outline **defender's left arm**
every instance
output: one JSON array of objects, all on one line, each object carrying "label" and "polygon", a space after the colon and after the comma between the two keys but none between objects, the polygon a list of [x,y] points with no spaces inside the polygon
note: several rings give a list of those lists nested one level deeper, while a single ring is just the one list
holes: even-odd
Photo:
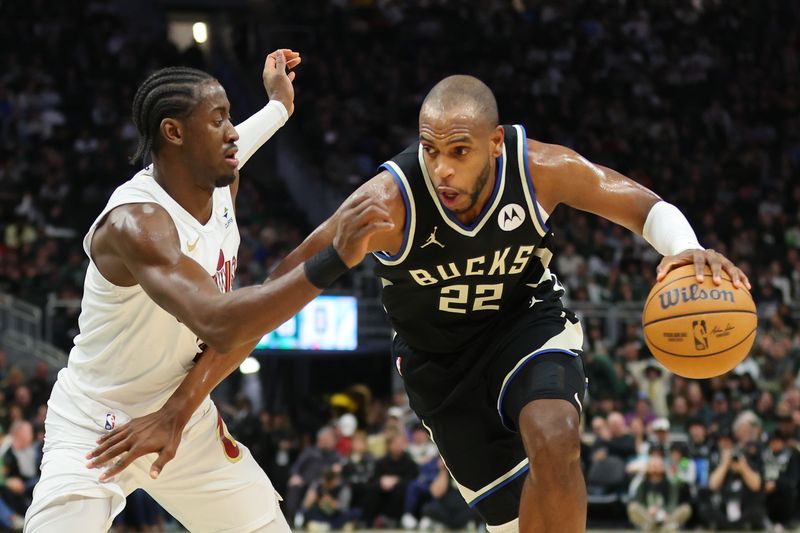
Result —
[{"label": "defender's left arm", "polygon": [[269,100],[266,106],[239,124],[235,127],[239,137],[237,144],[239,165],[236,171],[236,179],[230,187],[231,194],[235,202],[239,186],[239,172],[254,153],[285,124],[294,111],[294,93],[293,82],[296,74],[293,70],[301,61],[300,53],[287,49],[279,49],[267,56],[262,73],[262,78]]},{"label": "defender's left arm", "polygon": [[642,236],[664,257],[657,268],[657,279],[661,281],[669,271],[680,266],[694,264],[698,282],[703,282],[705,265],[709,264],[715,284],[721,283],[721,271],[727,272],[736,288],[743,284],[750,290],[751,286],[746,275],[727,258],[713,250],[706,250],[699,243],[694,231],[686,218],[677,207],[664,201],[652,191],[612,169],[592,163],[571,149],[562,146],[543,143],[528,139],[528,156],[537,199],[544,209],[550,214],[560,203],[596,214],[620,225]]}]

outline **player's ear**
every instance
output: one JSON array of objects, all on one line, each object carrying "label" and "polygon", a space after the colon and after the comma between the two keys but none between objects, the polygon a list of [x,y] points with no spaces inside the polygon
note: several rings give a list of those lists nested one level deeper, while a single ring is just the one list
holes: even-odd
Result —
[{"label": "player's ear", "polygon": [[492,152],[492,156],[495,158],[499,157],[502,153],[502,149],[504,140],[504,130],[502,126],[498,125],[495,128],[491,136]]},{"label": "player's ear", "polygon": [[183,124],[179,121],[173,118],[164,118],[161,122],[160,127],[160,131],[165,141],[165,142],[179,146],[183,144]]}]

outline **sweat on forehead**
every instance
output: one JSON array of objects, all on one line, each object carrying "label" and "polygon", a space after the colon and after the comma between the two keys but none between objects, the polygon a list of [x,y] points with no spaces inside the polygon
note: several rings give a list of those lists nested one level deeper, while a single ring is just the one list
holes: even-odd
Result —
[{"label": "sweat on forehead", "polygon": [[420,113],[420,122],[447,120],[455,118],[465,118],[487,126],[493,128],[498,125],[499,119],[496,101],[491,89],[475,77],[463,75],[454,75],[446,78],[435,85],[428,94],[423,102]]}]

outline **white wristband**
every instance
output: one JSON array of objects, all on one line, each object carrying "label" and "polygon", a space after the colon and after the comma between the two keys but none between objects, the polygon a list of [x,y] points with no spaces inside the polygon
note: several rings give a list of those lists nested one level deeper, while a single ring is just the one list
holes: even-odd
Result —
[{"label": "white wristband", "polygon": [[699,243],[695,233],[688,221],[677,207],[664,201],[658,201],[651,209],[645,222],[642,236],[663,256],[676,255],[688,249],[704,249]]},{"label": "white wristband", "polygon": [[238,168],[241,169],[253,154],[281,127],[285,124],[289,117],[287,110],[281,102],[276,100],[271,100],[266,106],[235,127],[239,137],[237,158],[239,162]]}]

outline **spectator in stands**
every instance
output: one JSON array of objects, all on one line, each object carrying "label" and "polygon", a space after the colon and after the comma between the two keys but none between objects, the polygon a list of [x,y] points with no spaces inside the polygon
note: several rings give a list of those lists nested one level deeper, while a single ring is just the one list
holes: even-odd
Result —
[{"label": "spectator in stands", "polygon": [[475,520],[476,516],[468,506],[454,485],[454,481],[449,474],[442,460],[439,458],[435,460],[437,468],[435,477],[430,485],[431,500],[422,507],[422,517],[420,521],[420,530],[424,531],[435,530],[443,527],[449,530],[463,530],[470,522]]},{"label": "spectator in stands", "polygon": [[723,434],[731,432],[735,414],[731,410],[729,404],[729,399],[726,393],[720,391],[715,393],[713,397],[711,422],[710,425],[710,432],[713,433]]},{"label": "spectator in stands", "polygon": [[696,477],[691,502],[694,520],[700,524],[709,525],[705,520],[710,515],[711,495],[709,487],[709,480],[711,472],[711,458],[713,450],[713,442],[709,438],[705,422],[699,418],[694,418],[688,422],[689,438],[687,449],[687,456],[694,462]]},{"label": "spectator in stands", "polygon": [[31,401],[33,406],[37,407],[41,405],[45,405],[50,396],[51,390],[53,386],[53,382],[50,378],[50,366],[46,363],[41,361],[36,364],[33,376],[28,381],[28,386],[32,397]]},{"label": "spectator in stands", "polygon": [[669,455],[666,461],[666,473],[669,480],[683,487],[689,488],[695,485],[697,476],[695,463],[688,457],[688,450],[686,445],[681,442],[673,442],[669,448]]},{"label": "spectator in stands", "polygon": [[800,429],[791,409],[787,404],[783,403],[776,406],[776,431],[780,433],[784,438],[788,446],[797,448],[800,443]]},{"label": "spectator in stands", "polygon": [[645,478],[636,490],[633,500],[628,505],[628,515],[631,522],[644,531],[651,531],[656,529],[677,530],[691,517],[691,506],[679,502],[679,486],[669,480],[665,473],[664,461],[659,453],[650,458],[647,468],[647,474]]},{"label": "spectator in stands", "polygon": [[[625,465],[629,450],[626,444],[619,449],[612,447],[612,434],[608,421],[597,415],[592,421],[591,426],[595,438],[590,451],[590,461],[586,475],[587,491],[590,496],[614,496],[624,492],[626,477]],[[610,413],[609,418],[615,415],[621,418],[620,413]],[[635,451],[635,440],[632,445]]]},{"label": "spectator in stands", "polygon": [[353,436],[358,426],[358,422],[355,415],[351,413],[344,413],[336,419],[334,427],[336,434],[336,451],[343,457],[347,457],[351,454]]},{"label": "spectator in stands", "polygon": [[4,484],[0,491],[0,495],[16,514],[24,515],[31,501],[33,489],[39,478],[39,468],[41,461],[41,445],[34,440],[33,425],[25,420],[20,420],[13,423],[6,438],[0,447],[2,451],[2,461],[5,472]]},{"label": "spectator in stands", "polygon": [[332,428],[325,426],[317,432],[316,446],[309,446],[302,451],[291,469],[291,474],[287,486],[287,494],[285,502],[285,514],[289,517],[294,517],[295,527],[302,527],[304,519],[300,508],[306,492],[310,484],[320,479],[323,471],[340,462],[341,458],[335,450],[335,433]]},{"label": "spectator in stands", "polygon": [[635,438],[635,447],[637,455],[641,456],[642,454],[646,455],[649,449],[649,444],[647,437],[645,424],[641,418],[637,417],[630,418],[629,426],[631,435]]},{"label": "spectator in stands", "polygon": [[695,462],[688,457],[688,447],[682,442],[673,442],[669,448],[669,453],[665,461],[666,469],[666,473],[668,480],[679,488],[679,502],[691,505],[695,501],[697,493],[696,485],[697,472]]},{"label": "spectator in stands", "polygon": [[775,409],[775,403],[773,393],[769,391],[763,390],[756,401],[754,411],[762,421],[766,432],[771,433],[776,428],[777,424]]},{"label": "spectator in stands", "polygon": [[346,523],[356,521],[359,512],[351,508],[352,493],[351,488],[342,478],[342,468],[340,464],[335,464],[324,469],[320,479],[312,482],[306,494],[303,506],[308,531],[326,531],[332,529],[341,529]]},{"label": "spectator in stands", "polygon": [[668,415],[668,409],[667,398],[670,391],[669,376],[656,361],[651,359],[646,362],[640,372],[634,375],[637,380],[639,390],[648,398],[652,406],[653,411],[657,416],[664,417]]},{"label": "spectator in stands", "polygon": [[428,463],[434,458],[439,456],[436,445],[432,442],[429,435],[425,429],[421,424],[416,424],[411,431],[411,441],[408,447],[408,452],[417,465],[422,465]]},{"label": "spectator in stands", "polygon": [[[600,343],[599,339],[594,339],[595,345],[596,346],[584,352],[584,360],[586,368],[586,374],[589,381],[589,397],[595,399],[599,398],[601,391],[610,392],[616,397],[621,397],[625,390],[625,384],[618,376],[614,367],[614,362],[605,351],[605,347]],[[598,327],[589,330],[589,336],[599,336],[603,333]]]},{"label": "spectator in stands", "polygon": [[689,409],[687,399],[683,396],[675,396],[672,400],[669,417],[670,429],[672,432],[684,434],[688,432]]},{"label": "spectator in stands", "polygon": [[423,463],[416,462],[419,467],[418,475],[407,484],[404,502],[404,511],[400,521],[404,530],[411,530],[416,529],[419,522],[418,520],[422,508],[432,497],[431,487],[439,472],[439,465],[441,458],[436,454]]},{"label": "spectator in stands", "polygon": [[659,417],[653,421],[650,427],[651,431],[651,447],[658,447],[666,454],[670,444],[670,421],[665,417]]},{"label": "spectator in stands", "polygon": [[366,433],[362,431],[358,431],[353,435],[351,452],[344,464],[342,472],[344,482],[350,486],[352,491],[352,508],[363,511],[367,497],[367,492],[369,489],[369,484],[373,477],[375,466],[375,460],[368,449],[368,443]]},{"label": "spectator in stands", "polygon": [[764,528],[766,512],[762,496],[763,462],[757,440],[760,429],[757,417],[750,410],[740,414],[734,425],[735,443],[729,434],[723,433],[718,436],[718,451],[713,455],[711,464],[712,470],[709,480],[709,487],[712,492],[709,521],[713,529],[717,527],[739,529],[746,527]]},{"label": "spectator in stands", "polygon": [[235,406],[232,410],[232,416],[229,423],[231,432],[236,435],[237,440],[249,448],[252,448],[258,439],[260,431],[260,421],[257,414],[253,409],[253,405],[251,399],[242,394],[238,394]]},{"label": "spectator in stands", "polygon": [[704,397],[703,392],[698,382],[694,381],[688,385],[687,390],[688,412],[689,416],[698,420],[705,424],[706,424],[710,421],[712,413],[707,401]]},{"label": "spectator in stands", "polygon": [[628,425],[630,426],[631,421],[634,417],[638,418],[643,422],[645,426],[649,426],[657,416],[653,411],[651,402],[646,396],[640,393],[640,396],[637,398],[634,411],[628,413],[625,418]]},{"label": "spectator in stands", "polygon": [[376,462],[374,473],[364,510],[364,519],[368,527],[380,528],[392,525],[396,526],[399,522],[404,510],[404,502],[407,484],[417,476],[418,466],[407,453],[408,442],[406,436],[401,432],[391,437],[387,445],[388,451],[387,455]]},{"label": "spectator in stands", "polygon": [[609,415],[607,420],[610,437],[607,446],[609,454],[614,455],[625,461],[636,453],[636,444],[634,436],[630,433],[629,429],[625,423],[624,417],[618,412],[614,412]]},{"label": "spectator in stands", "polygon": [[797,449],[788,447],[784,438],[780,432],[773,432],[769,438],[768,445],[763,454],[764,468],[764,489],[768,516],[771,522],[788,529],[796,508],[798,489],[800,482],[800,454]]}]

